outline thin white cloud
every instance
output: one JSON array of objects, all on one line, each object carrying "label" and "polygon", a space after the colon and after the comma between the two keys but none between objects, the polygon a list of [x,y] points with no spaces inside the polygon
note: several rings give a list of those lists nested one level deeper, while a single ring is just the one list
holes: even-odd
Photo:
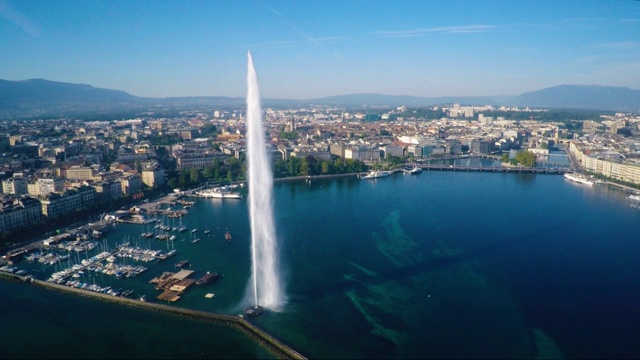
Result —
[{"label": "thin white cloud", "polygon": [[13,7],[9,2],[4,0],[0,0],[0,17],[5,19],[17,26],[30,35],[36,38],[40,36],[41,32],[39,28],[33,24],[31,20]]},{"label": "thin white cloud", "polygon": [[566,18],[558,21],[557,23],[561,30],[571,30],[598,29],[611,26],[611,24],[617,22],[618,19],[614,19],[591,17],[579,17],[577,18]]},{"label": "thin white cloud", "polygon": [[381,31],[375,32],[372,34],[388,37],[412,37],[423,36],[428,34],[437,33],[464,34],[473,33],[488,32],[497,29],[499,26],[487,25],[463,25],[461,26],[438,27],[396,31]]},{"label": "thin white cloud", "polygon": [[329,44],[334,43],[340,40],[340,37],[325,37],[323,38],[317,38],[301,40],[291,41],[276,41],[258,44],[254,44],[250,45],[251,48],[272,49],[291,47],[311,45],[320,45],[326,49],[325,44]]},{"label": "thin white cloud", "polygon": [[598,44],[597,46],[598,48],[602,48],[614,50],[633,50],[640,49],[640,41],[622,41],[618,42],[615,42]]},{"label": "thin white cloud", "polygon": [[540,48],[534,47],[509,47],[504,50],[507,50],[517,52],[529,52],[540,51]]},{"label": "thin white cloud", "polygon": [[[337,41],[340,38],[336,37],[330,37],[318,38],[310,35],[302,31],[297,27],[286,17],[281,13],[272,7],[268,5],[263,1],[258,1],[268,9],[293,31],[304,38],[305,41],[296,42],[298,41],[281,42],[277,42],[275,47],[292,46],[303,44],[312,44],[317,46],[327,51],[331,51],[327,48],[326,44]],[[338,59],[342,60],[346,59],[342,55],[332,52],[333,56]],[[282,44],[287,43],[287,46]]]}]

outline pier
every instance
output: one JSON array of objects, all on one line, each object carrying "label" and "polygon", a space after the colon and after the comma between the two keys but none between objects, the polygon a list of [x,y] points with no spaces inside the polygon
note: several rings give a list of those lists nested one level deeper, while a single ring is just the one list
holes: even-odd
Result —
[{"label": "pier", "polygon": [[49,289],[57,290],[72,293],[78,295],[91,297],[103,300],[150,310],[160,311],[182,316],[214,322],[230,326],[241,331],[258,342],[278,357],[284,359],[306,359],[306,357],[299,353],[255,325],[246,320],[245,317],[219,314],[204,311],[194,310],[156,303],[146,302],[129,298],[109,295],[97,292],[93,292],[85,290],[35,279],[30,276],[22,276],[14,274],[0,272],[0,276]]}]

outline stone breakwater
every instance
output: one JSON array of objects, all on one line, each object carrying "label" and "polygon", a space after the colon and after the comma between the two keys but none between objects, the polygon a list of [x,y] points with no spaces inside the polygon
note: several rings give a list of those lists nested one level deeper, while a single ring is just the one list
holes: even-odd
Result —
[{"label": "stone breakwater", "polygon": [[187,309],[162,304],[146,302],[134,299],[114,296],[85,290],[35,279],[29,276],[23,276],[7,273],[0,273],[0,277],[10,280],[19,281],[32,285],[54,290],[62,291],[125,305],[138,307],[143,309],[157,311],[209,321],[230,326],[242,332],[263,346],[272,353],[279,358],[286,359],[306,359],[306,357],[299,353],[250,322],[243,317],[219,314],[209,312]]}]

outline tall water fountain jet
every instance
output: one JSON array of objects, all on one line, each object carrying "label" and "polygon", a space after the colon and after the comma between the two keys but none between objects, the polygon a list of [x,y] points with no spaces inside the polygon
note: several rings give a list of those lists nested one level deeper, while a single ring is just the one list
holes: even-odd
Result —
[{"label": "tall water fountain jet", "polygon": [[284,291],[279,276],[279,260],[278,247],[273,217],[272,195],[273,185],[273,179],[270,161],[267,154],[257,76],[253,64],[251,53],[249,51],[248,56],[247,89],[247,144],[250,216],[251,229],[252,273],[250,281],[249,291],[253,291],[254,306],[278,310],[284,305],[285,299]]}]

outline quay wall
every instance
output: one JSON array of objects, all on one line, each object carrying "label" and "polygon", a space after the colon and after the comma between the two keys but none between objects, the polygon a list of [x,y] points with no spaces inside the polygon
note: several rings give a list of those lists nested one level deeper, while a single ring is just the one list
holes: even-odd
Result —
[{"label": "quay wall", "polygon": [[356,177],[362,174],[366,174],[366,171],[361,173],[352,173],[338,174],[316,175],[302,176],[298,176],[278,178],[273,179],[274,182],[281,182],[301,180],[310,179],[310,180],[315,179],[326,179],[346,177]]},{"label": "quay wall", "polygon": [[15,281],[20,281],[25,283],[50,289],[68,292],[83,296],[91,297],[111,302],[138,307],[145,309],[170,313],[209,321],[222,324],[233,327],[241,331],[262,345],[279,358],[286,359],[307,359],[302,355],[244,318],[239,316],[226,315],[171,306],[163,304],[147,302],[85,290],[35,279],[28,276],[21,276],[13,274],[0,272],[0,277]]},{"label": "quay wall", "polygon": [[484,172],[522,173],[549,174],[563,174],[571,170],[567,168],[543,168],[517,167],[494,167],[472,166],[450,165],[441,164],[433,165],[420,164],[416,166],[425,170],[452,171]]}]

